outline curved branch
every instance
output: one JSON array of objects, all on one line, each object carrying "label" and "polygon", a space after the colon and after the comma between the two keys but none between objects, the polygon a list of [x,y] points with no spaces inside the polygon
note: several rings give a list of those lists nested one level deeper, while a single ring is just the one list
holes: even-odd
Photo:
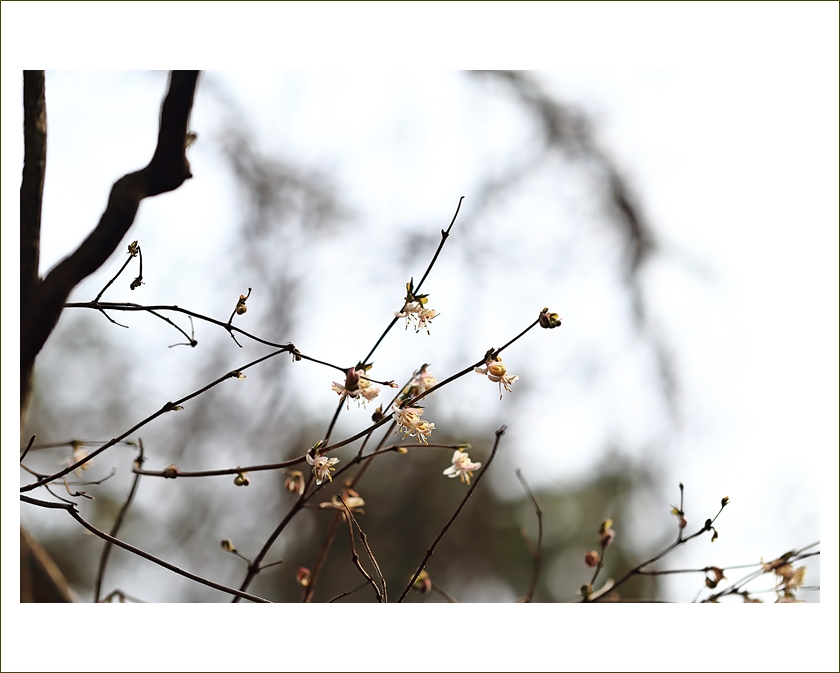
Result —
[{"label": "curved branch", "polygon": [[107,206],[97,226],[77,249],[60,263],[41,281],[36,280],[30,300],[21,313],[21,391],[25,390],[37,355],[56,325],[66,299],[77,284],[100,267],[114,251],[133,223],[140,203],[144,198],[175,190],[192,176],[185,154],[185,139],[199,71],[172,71],[168,91],[162,106],[157,146],[149,164],[139,171],[125,175],[113,185]]}]

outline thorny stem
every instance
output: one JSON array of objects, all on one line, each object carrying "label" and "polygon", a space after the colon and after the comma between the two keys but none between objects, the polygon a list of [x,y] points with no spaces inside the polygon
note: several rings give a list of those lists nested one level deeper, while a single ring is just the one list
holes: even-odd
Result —
[{"label": "thorny stem", "polygon": [[39,500],[25,495],[20,495],[21,501],[34,505],[50,509],[61,509],[66,511],[82,526],[97,536],[182,576],[204,585],[235,596],[239,598],[244,598],[254,602],[269,603],[266,599],[213,582],[169,563],[100,530],[91,524],[80,515],[73,504],[66,505]]},{"label": "thorny stem", "polygon": [[506,432],[507,426],[503,425],[495,433],[496,438],[490,455],[482,470],[478,472],[473,482],[458,507],[437,536],[427,551],[424,557],[413,576],[404,589],[397,602],[401,603],[405,598],[434,552],[435,548],[451,526],[480,482],[495,457],[501,438]]},{"label": "thorny stem", "polygon": [[[125,502],[121,508],[117,516],[109,535],[116,538],[125,516],[134,498],[139,483],[140,475],[136,472],[131,487]],[[106,541],[105,545],[102,551],[95,582],[93,602],[98,604],[100,600],[101,588],[105,570],[110,554],[112,548],[112,544]],[[145,459],[142,439],[139,439],[139,454],[135,460],[135,465],[142,465]]]}]

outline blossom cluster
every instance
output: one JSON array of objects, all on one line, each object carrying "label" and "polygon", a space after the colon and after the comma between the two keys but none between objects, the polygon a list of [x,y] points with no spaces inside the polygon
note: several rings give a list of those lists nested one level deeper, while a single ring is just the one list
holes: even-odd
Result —
[{"label": "blossom cluster", "polygon": [[337,382],[333,382],[332,389],[340,396],[344,396],[348,401],[348,409],[349,407],[349,399],[356,399],[360,406],[365,406],[367,402],[376,398],[380,391],[380,387],[372,384],[368,379],[363,377],[364,369],[360,372],[351,367],[347,372],[345,381],[343,385]]},{"label": "blossom cluster", "polygon": [[394,412],[394,418],[398,425],[398,430],[402,432],[405,437],[413,436],[423,443],[427,443],[428,438],[435,427],[435,423],[430,423],[421,419],[424,412],[424,408],[414,407],[406,407],[404,408],[396,408]]}]

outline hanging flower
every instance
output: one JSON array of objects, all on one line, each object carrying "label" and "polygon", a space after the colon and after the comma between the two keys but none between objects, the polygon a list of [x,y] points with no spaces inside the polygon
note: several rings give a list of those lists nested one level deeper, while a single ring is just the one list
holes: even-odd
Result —
[{"label": "hanging flower", "polygon": [[450,478],[459,477],[462,482],[469,484],[472,476],[472,472],[481,467],[481,463],[473,463],[470,459],[468,453],[457,450],[453,453],[452,460],[452,465],[442,473]]},{"label": "hanging flower", "polygon": [[334,465],[341,461],[337,458],[328,458],[317,454],[314,458],[307,454],[306,457],[307,462],[312,466],[312,472],[318,486],[327,480],[332,481],[331,472],[335,470]]},{"label": "hanging flower", "polygon": [[477,367],[473,370],[479,374],[483,374],[487,376],[490,381],[499,384],[500,396],[500,401],[502,398],[502,387],[509,392],[513,392],[510,386],[520,378],[516,375],[508,375],[500,357],[486,360],[483,367]]},{"label": "hanging flower", "polygon": [[425,307],[428,302],[428,294],[415,294],[413,278],[406,285],[406,293],[404,306],[401,312],[395,312],[395,318],[406,318],[406,330],[412,322],[416,322],[415,334],[424,328],[430,335],[429,325],[432,319],[438,315],[438,311]]}]

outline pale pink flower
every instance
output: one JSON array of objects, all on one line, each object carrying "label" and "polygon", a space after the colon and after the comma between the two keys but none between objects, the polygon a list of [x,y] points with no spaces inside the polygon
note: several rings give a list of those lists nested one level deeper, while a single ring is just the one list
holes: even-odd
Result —
[{"label": "pale pink flower", "polygon": [[442,473],[450,478],[459,477],[465,483],[469,484],[472,476],[472,472],[481,467],[481,463],[473,463],[470,459],[468,453],[457,450],[453,453],[452,460],[452,465]]}]

